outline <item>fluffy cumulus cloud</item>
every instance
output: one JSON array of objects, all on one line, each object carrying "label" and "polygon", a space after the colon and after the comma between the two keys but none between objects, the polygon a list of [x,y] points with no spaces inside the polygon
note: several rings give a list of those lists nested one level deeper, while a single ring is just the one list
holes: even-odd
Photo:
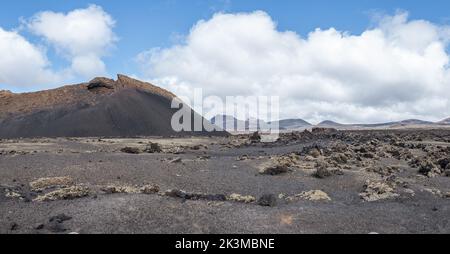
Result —
[{"label": "fluffy cumulus cloud", "polygon": [[101,59],[113,45],[117,38],[112,30],[115,24],[114,19],[100,7],[95,5],[92,5],[87,8],[74,10],[68,13],[57,13],[49,11],[38,13],[27,23],[28,28],[36,35],[44,37],[47,42],[55,47],[59,53],[71,61],[71,67],[75,74],[81,75],[85,77],[91,77],[95,75],[106,73],[105,65]]},{"label": "fluffy cumulus cloud", "polygon": [[409,20],[407,12],[381,18],[376,26],[356,35],[330,28],[325,30],[317,29],[304,37],[289,31],[279,31],[275,23],[268,14],[259,11],[251,13],[229,14],[216,14],[209,20],[199,21],[191,30],[182,44],[162,49],[153,49],[141,53],[137,58],[147,78],[179,94],[189,95],[189,90],[194,87],[203,88],[206,95],[279,95],[281,103],[281,117],[300,117],[315,122],[328,119],[344,122],[377,122],[410,118],[420,118],[428,120],[439,120],[450,115],[450,73],[448,68],[449,56],[446,51],[450,37],[450,27],[433,24],[424,20]]},{"label": "fluffy cumulus cloud", "polygon": [[9,84],[13,86],[30,86],[37,83],[57,82],[59,78],[56,74],[49,69],[49,64],[44,51],[29,42],[16,32],[3,30],[0,26],[0,84]]},{"label": "fluffy cumulus cloud", "polygon": [[[84,79],[106,74],[105,64],[102,59],[117,40],[113,31],[115,20],[99,6],[91,5],[84,9],[77,9],[67,13],[58,13],[47,11],[38,13],[24,22],[22,29],[9,31],[0,28],[0,89],[7,85],[17,91],[47,88],[80,78]],[[69,62],[68,66],[55,69],[47,57],[48,49],[55,49],[58,55]],[[44,40],[43,46],[32,42],[20,34],[24,29],[30,31],[40,39]]]}]

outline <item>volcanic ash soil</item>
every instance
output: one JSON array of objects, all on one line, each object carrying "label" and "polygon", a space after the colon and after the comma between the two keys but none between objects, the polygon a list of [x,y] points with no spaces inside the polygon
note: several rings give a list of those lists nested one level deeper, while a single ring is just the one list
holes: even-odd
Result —
[{"label": "volcanic ash soil", "polygon": [[220,137],[107,139],[101,138],[75,138],[0,140],[0,233],[242,233],[450,233],[450,130],[388,130],[338,131],[331,129],[316,129],[311,131],[282,134],[276,142],[263,144],[256,134]]}]

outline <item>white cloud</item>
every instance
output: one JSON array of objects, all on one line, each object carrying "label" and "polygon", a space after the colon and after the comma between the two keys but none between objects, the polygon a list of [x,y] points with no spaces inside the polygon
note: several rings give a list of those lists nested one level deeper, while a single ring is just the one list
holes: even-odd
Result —
[{"label": "white cloud", "polygon": [[19,87],[30,86],[36,84],[44,84],[49,82],[51,83],[59,81],[60,77],[49,69],[49,63],[44,51],[29,42],[16,32],[3,30],[0,26],[0,84],[9,84],[10,86]]},{"label": "white cloud", "polygon": [[71,68],[74,74],[89,77],[106,74],[106,70],[102,58],[114,44],[117,39],[113,31],[115,23],[114,19],[100,7],[95,5],[91,5],[84,9],[76,9],[66,14],[49,11],[42,12],[37,14],[27,22],[27,27],[35,34],[44,38],[48,43],[56,48],[59,53],[71,61]]},{"label": "white cloud", "polygon": [[76,80],[85,79],[106,74],[106,68],[102,58],[106,55],[117,39],[113,31],[115,20],[99,6],[92,5],[84,9],[76,9],[66,14],[47,11],[38,13],[27,21],[23,21],[26,28],[39,37],[44,39],[47,44],[56,49],[57,53],[64,58],[70,61],[70,65],[66,67],[61,66],[56,70],[47,57],[46,47],[31,42],[16,31],[7,31],[0,28],[0,89],[6,88],[21,91],[49,88]]},{"label": "white cloud", "polygon": [[356,35],[330,28],[325,30],[317,29],[303,38],[294,32],[286,31],[278,31],[275,23],[266,13],[260,11],[251,13],[229,14],[217,14],[209,20],[199,21],[191,30],[184,43],[163,49],[154,49],[141,53],[137,58],[147,78],[181,95],[186,95],[192,87],[202,87],[207,95],[279,95],[281,100],[281,117],[301,117],[315,122],[329,118],[344,122],[373,122],[414,118],[436,120],[450,115],[450,73],[448,68],[449,56],[446,51],[450,37],[450,27],[437,25],[424,20],[408,20],[407,12],[381,18],[375,27]]}]

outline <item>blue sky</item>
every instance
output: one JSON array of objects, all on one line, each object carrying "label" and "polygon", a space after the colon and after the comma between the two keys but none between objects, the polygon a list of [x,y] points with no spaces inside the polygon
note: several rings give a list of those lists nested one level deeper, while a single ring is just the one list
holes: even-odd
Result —
[{"label": "blue sky", "polygon": [[[0,83],[0,89],[22,92],[52,88],[60,85],[86,81],[95,76],[115,76],[118,72],[150,81],[183,96],[193,88],[203,88],[206,95],[236,95],[273,94],[280,96],[284,104],[282,117],[300,117],[313,122],[328,119],[344,122],[375,122],[417,118],[437,120],[450,116],[450,77],[448,47],[450,40],[450,2],[443,0],[425,1],[395,0],[320,0],[312,1],[290,0],[165,0],[139,1],[83,0],[75,1],[53,0],[17,0],[2,2],[0,13]],[[84,29],[69,29],[71,24]]]},{"label": "blue sky", "polygon": [[[7,29],[17,28],[20,24],[19,19],[31,17],[38,12],[48,10],[65,13],[78,8],[84,8],[90,4],[95,4],[100,6],[117,21],[114,31],[120,39],[116,44],[115,49],[111,50],[105,60],[109,74],[122,73],[133,74],[137,72],[133,59],[139,52],[155,47],[165,47],[173,43],[177,34],[183,35],[188,33],[190,28],[200,19],[209,19],[215,12],[249,12],[257,10],[262,10],[268,13],[278,25],[279,30],[292,30],[303,36],[316,28],[327,28],[332,27],[353,33],[359,33],[371,25],[371,16],[375,13],[393,13],[397,10],[408,10],[412,18],[425,19],[437,23],[448,23],[450,19],[450,2],[443,0],[423,1],[397,0],[344,0],[340,1],[330,0],[316,0],[312,1],[294,0],[205,0],[155,0],[147,1],[141,0],[115,1],[107,0],[79,0],[75,1],[59,0],[40,0],[36,1],[22,0],[2,1],[2,7],[0,11],[0,27]],[[66,63],[49,49],[48,54],[53,65],[57,67]],[[30,34],[23,33],[29,40],[34,41],[39,40]]]}]

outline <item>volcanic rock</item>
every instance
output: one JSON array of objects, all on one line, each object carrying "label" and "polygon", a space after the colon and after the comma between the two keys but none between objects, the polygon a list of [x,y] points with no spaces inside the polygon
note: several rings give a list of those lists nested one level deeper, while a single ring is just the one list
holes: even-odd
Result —
[{"label": "volcanic rock", "polygon": [[296,196],[300,197],[306,200],[313,201],[331,201],[331,199],[328,195],[328,194],[323,191],[319,190],[313,190],[309,191],[303,192],[297,195]]},{"label": "volcanic rock", "polygon": [[276,206],[277,202],[277,198],[272,194],[264,194],[258,201],[258,205],[263,206],[267,206],[272,207]]},{"label": "volcanic rock", "polygon": [[250,141],[253,143],[257,143],[261,141],[261,134],[260,136],[259,132],[254,132],[250,137]]},{"label": "volcanic rock", "polygon": [[260,174],[271,175],[277,175],[285,173],[289,171],[289,170],[290,169],[283,165],[275,165],[277,166],[272,166],[260,171]]},{"label": "volcanic rock", "polygon": [[250,195],[243,195],[235,193],[234,193],[227,197],[227,200],[237,202],[247,203],[251,203],[257,200],[256,199],[256,198]]},{"label": "volcanic rock", "polygon": [[65,221],[71,220],[73,218],[69,216],[68,216],[65,214],[59,214],[55,216],[53,216],[49,219],[49,223],[50,222],[56,221],[57,223],[61,223]]},{"label": "volcanic rock", "polygon": [[393,184],[388,181],[377,181],[367,180],[364,186],[364,190],[360,195],[361,198],[368,202],[372,202],[380,200],[389,199],[395,198],[399,196],[399,194],[395,193],[395,186],[393,186]]},{"label": "volcanic rock", "polygon": [[133,147],[124,147],[126,148],[122,148],[121,151],[121,152],[125,153],[134,154],[139,154],[141,152],[139,148]]},{"label": "volcanic rock", "polygon": [[437,168],[432,162],[428,161],[422,161],[419,167],[419,173],[429,177],[433,177],[441,173],[440,169]]},{"label": "volcanic rock", "polygon": [[446,169],[446,168],[450,163],[450,162],[449,158],[442,158],[444,159],[440,159],[438,162],[438,163],[442,169]]},{"label": "volcanic rock", "polygon": [[52,188],[59,187],[66,187],[70,186],[74,184],[74,180],[70,177],[69,176],[66,176],[62,177],[58,177],[40,178],[34,181],[29,184],[32,190],[35,191],[41,191]]},{"label": "volcanic rock", "polygon": [[343,173],[341,170],[337,169],[329,169],[329,165],[330,166],[326,161],[320,160],[316,162],[316,170],[313,174],[314,177],[322,179],[335,175],[342,175]]},{"label": "volcanic rock", "polygon": [[19,227],[20,226],[16,223],[14,222],[10,224],[10,230],[13,231],[18,229]]},{"label": "volcanic rock", "polygon": [[158,153],[162,152],[162,150],[161,146],[157,143],[150,143],[150,145],[148,145],[144,151],[144,152],[149,153]]},{"label": "volcanic rock", "polygon": [[105,78],[96,78],[94,79],[88,83],[88,87],[87,85],[88,90],[92,90],[97,88],[101,88],[114,89],[114,87],[115,81],[111,79]]},{"label": "volcanic rock", "polygon": [[89,188],[82,186],[72,186],[70,187],[62,188],[39,196],[32,201],[41,202],[49,201],[64,200],[71,200],[88,196],[90,192]]}]

